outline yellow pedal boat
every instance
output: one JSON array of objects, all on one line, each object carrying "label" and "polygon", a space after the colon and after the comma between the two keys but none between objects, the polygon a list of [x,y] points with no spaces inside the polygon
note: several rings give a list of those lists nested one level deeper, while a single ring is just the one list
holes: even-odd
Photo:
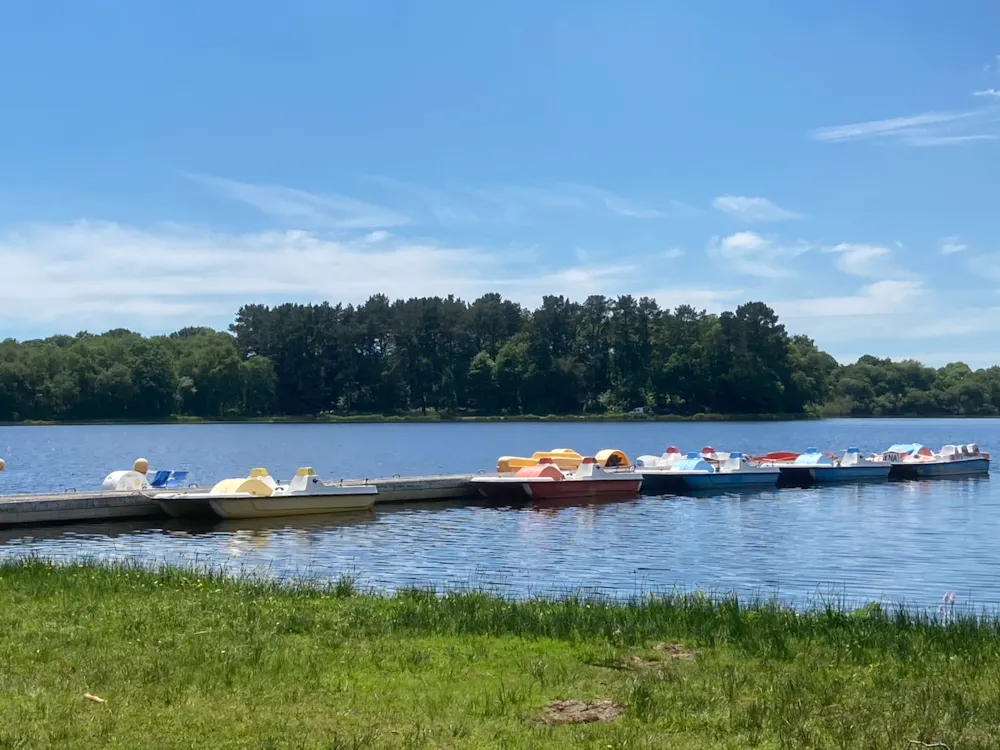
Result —
[{"label": "yellow pedal boat", "polygon": [[[208,503],[215,514],[224,519],[244,519],[309,515],[368,510],[373,507],[378,488],[373,484],[359,484],[343,485],[322,481],[310,467],[301,467],[289,484],[279,484],[263,469],[254,469],[249,477],[225,479],[219,482],[206,493],[185,493],[180,497],[186,501],[203,501]],[[157,500],[171,501],[171,496],[158,495]]]}]

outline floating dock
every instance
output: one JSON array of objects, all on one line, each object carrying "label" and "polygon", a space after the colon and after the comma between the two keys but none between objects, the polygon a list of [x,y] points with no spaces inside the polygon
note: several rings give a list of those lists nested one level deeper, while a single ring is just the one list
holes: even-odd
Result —
[{"label": "floating dock", "polygon": [[0,496],[0,526],[70,522],[149,517],[163,514],[159,504],[142,494],[133,492],[99,492],[73,492]]},{"label": "floating dock", "polygon": [[[93,492],[72,492],[0,496],[0,527],[6,526],[155,517],[166,516],[151,492],[115,491],[97,491]],[[395,477],[379,479],[342,480],[344,486],[374,484],[378,488],[377,505],[435,500],[450,500],[474,497],[479,494],[471,481],[473,474],[418,477]],[[184,489],[170,489],[170,493],[184,492]]]}]

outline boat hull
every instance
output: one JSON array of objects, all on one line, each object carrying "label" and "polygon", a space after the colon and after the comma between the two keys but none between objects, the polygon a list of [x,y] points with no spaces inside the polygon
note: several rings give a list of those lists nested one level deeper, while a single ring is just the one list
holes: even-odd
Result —
[{"label": "boat hull", "polygon": [[719,473],[697,472],[690,473],[665,471],[640,472],[642,476],[642,494],[668,494],[688,490],[719,490],[745,488],[764,488],[776,486],[780,472],[723,472]]},{"label": "boat hull", "polygon": [[822,484],[848,482],[881,481],[887,480],[890,474],[891,466],[874,464],[861,466],[829,466],[825,465],[817,466],[780,466],[782,481],[789,484]]},{"label": "boat hull", "polygon": [[951,461],[903,462],[891,464],[890,478],[907,479],[914,479],[979,475],[989,474],[990,461],[983,457],[976,457]]},{"label": "boat hull", "polygon": [[491,502],[510,503],[526,502],[530,497],[524,487],[524,483],[519,481],[505,481],[491,480],[477,481],[473,480],[473,483],[480,495]]},{"label": "boat hull", "polygon": [[311,515],[370,510],[374,505],[377,492],[350,492],[333,494],[295,494],[271,496],[243,496],[237,497],[220,495],[211,497],[209,502],[216,515],[227,520]]},{"label": "boat hull", "polygon": [[161,509],[168,515],[175,518],[213,518],[217,516],[207,498],[182,498],[160,499],[154,496]]},{"label": "boat hull", "polygon": [[639,496],[642,482],[641,478],[630,479],[588,479],[536,482],[525,482],[522,486],[530,498],[535,501],[562,500],[593,500],[634,498]]}]

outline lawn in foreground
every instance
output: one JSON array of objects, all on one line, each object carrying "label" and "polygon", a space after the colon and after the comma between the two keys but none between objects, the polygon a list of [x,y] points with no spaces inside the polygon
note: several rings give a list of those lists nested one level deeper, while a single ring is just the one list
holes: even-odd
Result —
[{"label": "lawn in foreground", "polygon": [[[61,567],[31,559],[0,566],[0,748],[69,747],[452,748],[641,748],[902,748],[943,741],[951,748],[995,748],[1000,734],[1000,622],[960,617],[943,624],[910,613],[871,607],[849,614],[831,607],[800,615],[773,604],[746,605],[694,596],[654,598],[625,603],[575,599],[511,602],[479,594],[436,595],[412,590],[395,596],[360,595],[346,582],[326,588],[287,586],[175,570],[144,571],[129,567]],[[597,702],[608,721],[560,725],[547,705],[566,700]]]}]

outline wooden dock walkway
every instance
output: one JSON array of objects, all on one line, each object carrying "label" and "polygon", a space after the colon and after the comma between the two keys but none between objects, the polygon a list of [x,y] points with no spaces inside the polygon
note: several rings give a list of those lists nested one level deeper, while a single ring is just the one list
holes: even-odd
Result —
[{"label": "wooden dock walkway", "polygon": [[[128,491],[116,492],[99,491],[93,492],[68,491],[60,493],[27,494],[0,496],[0,526],[43,524],[166,516],[160,506],[149,494]],[[355,479],[338,482],[348,486],[353,485],[374,484],[378,488],[377,505],[435,500],[451,500],[475,497],[478,493],[470,481],[474,474],[417,477],[395,477],[376,479]],[[171,493],[192,491],[172,489]]]}]

